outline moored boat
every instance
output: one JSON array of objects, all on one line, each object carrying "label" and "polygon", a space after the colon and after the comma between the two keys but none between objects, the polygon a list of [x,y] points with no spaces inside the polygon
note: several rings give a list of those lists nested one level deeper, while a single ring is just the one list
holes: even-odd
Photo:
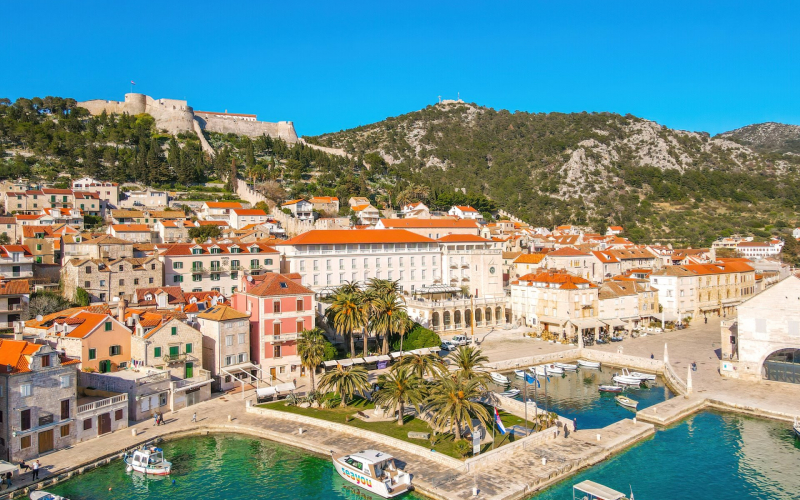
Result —
[{"label": "moored boat", "polygon": [[524,378],[525,376],[525,371],[523,370],[515,369],[514,372],[516,377],[519,378]]},{"label": "moored boat", "polygon": [[634,409],[638,406],[638,402],[632,399],[620,395],[615,397],[615,399],[617,403],[623,406]]},{"label": "moored boat", "polygon": [[580,483],[573,485],[573,499],[592,500],[628,500],[626,496],[622,493],[600,484],[592,481],[587,480]]},{"label": "moored boat", "polygon": [[616,374],[612,378],[613,381],[619,384],[628,385],[634,385],[638,386],[642,383],[641,379],[634,377]]},{"label": "moored boat", "polygon": [[516,397],[521,391],[518,389],[514,388],[500,393],[497,393],[501,396],[512,398]]},{"label": "moored boat", "polygon": [[635,371],[631,373],[627,368],[623,368],[623,375],[637,378],[641,380],[648,380],[653,381],[656,379],[656,375],[652,374]]},{"label": "moored boat", "polygon": [[595,369],[599,369],[601,367],[601,363],[599,362],[585,360],[579,359],[578,361],[577,359],[577,364],[582,367]]},{"label": "moored boat", "polygon": [[800,439],[800,422],[797,417],[795,417],[793,425],[793,429],[796,437]]},{"label": "moored boat", "polygon": [[572,364],[556,362],[552,364],[555,365],[553,366],[563,369],[561,370],[571,371],[575,371],[579,368],[577,364]]},{"label": "moored boat", "polygon": [[622,386],[614,385],[600,385],[599,388],[599,392],[619,393],[623,391],[623,387]]},{"label": "moored boat", "polygon": [[497,372],[490,372],[490,375],[493,381],[498,384],[505,385],[509,384],[510,383],[509,379],[505,376]]},{"label": "moored boat", "polygon": [[345,480],[381,497],[390,498],[403,494],[411,489],[411,475],[397,467],[393,457],[386,453],[375,450],[366,450],[353,454],[345,454],[335,455],[331,452],[332,461],[338,474]]},{"label": "moored boat", "polygon": [[530,370],[535,370],[536,375],[559,375],[564,373],[563,369],[558,367],[553,364],[548,364],[544,365],[538,365]]},{"label": "moored boat", "polygon": [[67,498],[44,491],[38,490],[40,491],[34,491],[29,494],[29,498],[32,500],[69,500]]},{"label": "moored boat", "polygon": [[159,475],[166,475],[170,474],[171,468],[171,462],[164,459],[162,449],[155,447],[143,447],[136,450],[130,455],[126,453],[123,459],[127,466],[127,472],[134,471],[146,474]]}]

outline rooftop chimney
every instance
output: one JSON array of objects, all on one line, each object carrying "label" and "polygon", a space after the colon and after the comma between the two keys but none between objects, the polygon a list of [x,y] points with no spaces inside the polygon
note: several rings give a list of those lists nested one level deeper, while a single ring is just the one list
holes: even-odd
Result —
[{"label": "rooftop chimney", "polygon": [[123,297],[119,299],[118,306],[118,321],[124,324],[125,318],[125,312],[127,304],[127,300]]}]

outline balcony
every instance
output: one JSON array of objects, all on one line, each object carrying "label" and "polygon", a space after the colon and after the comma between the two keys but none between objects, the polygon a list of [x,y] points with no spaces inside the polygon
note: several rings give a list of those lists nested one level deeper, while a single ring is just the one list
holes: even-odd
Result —
[{"label": "balcony", "polygon": [[163,361],[166,363],[175,363],[182,362],[186,361],[188,357],[188,353],[181,353],[177,354],[167,354],[163,356]]},{"label": "balcony", "polygon": [[0,313],[5,312],[9,312],[22,311],[24,305],[20,304],[11,304],[7,305],[3,304],[0,304]]},{"label": "balcony", "polygon": [[209,272],[208,269],[207,269],[202,266],[193,266],[192,269],[192,274],[203,274]]},{"label": "balcony", "polygon": [[463,269],[467,269],[469,268],[469,264],[463,263],[462,265],[461,263],[461,268]]},{"label": "balcony", "polygon": [[241,270],[245,268],[242,265],[238,264],[236,265],[232,265],[231,264],[230,269],[232,272],[236,272]]},{"label": "balcony", "polygon": [[127,394],[121,394],[116,396],[89,403],[78,406],[77,411],[78,414],[89,412],[102,408],[114,406],[120,403],[124,403],[127,404],[128,396]]},{"label": "balcony", "polygon": [[278,342],[291,341],[297,340],[298,334],[296,333],[289,333],[291,334],[271,335],[266,335],[265,338],[266,342],[274,343]]}]

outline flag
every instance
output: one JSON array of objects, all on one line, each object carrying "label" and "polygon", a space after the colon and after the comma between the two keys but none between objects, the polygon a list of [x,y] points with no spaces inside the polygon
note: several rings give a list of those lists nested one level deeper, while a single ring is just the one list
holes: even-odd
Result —
[{"label": "flag", "polygon": [[135,85],[137,84],[133,81],[130,81],[131,85]]},{"label": "flag", "polygon": [[536,384],[537,388],[541,388],[538,378],[534,377],[531,375],[526,373],[525,375],[525,379],[527,383],[532,384]]},{"label": "flag", "polygon": [[545,374],[548,384],[550,381],[550,379],[548,374],[547,373],[546,371]]},{"label": "flag", "polygon": [[498,430],[502,435],[506,435],[506,430],[501,420],[498,412],[497,411],[496,407],[494,407],[494,417],[496,425]]}]

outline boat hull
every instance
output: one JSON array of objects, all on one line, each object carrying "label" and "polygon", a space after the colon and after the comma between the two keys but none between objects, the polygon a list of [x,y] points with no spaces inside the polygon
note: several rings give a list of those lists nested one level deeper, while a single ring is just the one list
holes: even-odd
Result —
[{"label": "boat hull", "polygon": [[635,385],[637,386],[641,384],[642,380],[634,377],[626,376],[618,376],[613,376],[612,380],[620,384],[629,385]]},{"label": "boat hull", "polygon": [[795,435],[798,438],[800,438],[800,425],[795,425],[793,428]]},{"label": "boat hull", "polygon": [[510,383],[509,379],[506,377],[502,375],[494,373],[490,375],[493,381],[498,384],[502,384],[506,385]]},{"label": "boat hull", "polygon": [[390,490],[384,482],[373,478],[367,477],[364,473],[342,463],[335,458],[332,458],[333,464],[339,476],[348,482],[370,492],[378,495],[384,498],[391,498],[399,496],[410,490],[410,484],[401,483],[396,485]]},{"label": "boat hull", "polygon": [[623,388],[620,386],[600,386],[599,389],[600,392],[617,393],[623,392]]},{"label": "boat hull", "polygon": [[128,470],[148,475],[169,475],[171,471],[171,466],[161,467],[146,467],[138,465],[132,465],[128,459],[124,459]]},{"label": "boat hull", "polygon": [[601,367],[601,363],[599,362],[590,361],[582,360],[578,360],[577,363],[579,366],[587,368],[599,369]]},{"label": "boat hull", "polygon": [[515,376],[516,377],[521,379],[525,377],[525,372],[522,370],[514,370]]},{"label": "boat hull", "polygon": [[537,375],[560,375],[564,373],[564,370],[560,368],[553,365],[539,365],[534,368]]},{"label": "boat hull", "polygon": [[617,403],[621,405],[622,406],[632,409],[636,409],[639,403],[635,401],[628,398],[617,396],[615,399]]},{"label": "boat hull", "polygon": [[630,376],[638,378],[642,380],[651,381],[655,381],[656,379],[656,375],[652,374],[637,372],[631,372]]},{"label": "boat hull", "polygon": [[576,371],[578,367],[578,366],[574,364],[560,363],[554,363],[555,367],[560,368],[563,370],[570,371]]}]

